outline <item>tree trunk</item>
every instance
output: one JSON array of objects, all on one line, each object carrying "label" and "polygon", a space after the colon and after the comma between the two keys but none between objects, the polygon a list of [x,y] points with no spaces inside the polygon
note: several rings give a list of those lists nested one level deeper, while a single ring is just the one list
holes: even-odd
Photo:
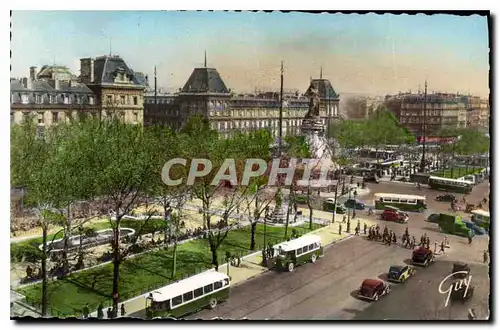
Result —
[{"label": "tree trunk", "polygon": [[118,290],[119,278],[119,270],[121,261],[119,248],[120,246],[120,226],[121,216],[119,216],[119,210],[117,210],[116,215],[116,225],[113,229],[113,235],[114,233],[113,242],[113,284],[112,288],[113,296],[113,316],[119,315],[118,314],[119,294]]},{"label": "tree trunk", "polygon": [[173,252],[172,267],[172,271],[171,276],[172,280],[175,280],[176,276],[176,269],[177,245],[177,235],[174,235],[174,241]]},{"label": "tree trunk", "polygon": [[251,235],[250,250],[253,251],[255,250],[255,246],[256,244],[255,240],[255,236],[257,224],[257,219],[253,219],[255,220],[251,223]]},{"label": "tree trunk", "polygon": [[71,235],[71,222],[70,207],[70,203],[68,203],[67,208],[66,215],[66,219],[64,229],[64,238],[63,242],[64,242],[62,258],[62,277],[63,277],[68,273],[69,269],[68,255],[69,243],[69,239]]},{"label": "tree trunk", "polygon": [[307,202],[309,210],[309,229],[312,230],[313,211],[313,209],[311,203],[311,190],[309,185],[308,190],[308,197]]},{"label": "tree trunk", "polygon": [[209,234],[209,238],[210,248],[212,256],[212,263],[214,266],[216,271],[218,271],[219,264],[218,261],[217,249],[216,245],[212,242],[213,238],[211,235],[212,234]]},{"label": "tree trunk", "polygon": [[47,242],[48,226],[42,225],[43,247],[41,264],[42,280],[42,317],[47,316],[47,283]]},{"label": "tree trunk", "polygon": [[288,207],[287,208],[287,212],[285,225],[285,229],[284,238],[286,239],[287,237],[289,222],[291,204],[289,203]]}]

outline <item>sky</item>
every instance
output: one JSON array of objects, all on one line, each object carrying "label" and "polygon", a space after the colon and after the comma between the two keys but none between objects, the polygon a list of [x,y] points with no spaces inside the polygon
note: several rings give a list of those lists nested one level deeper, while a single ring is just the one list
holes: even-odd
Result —
[{"label": "sky", "polygon": [[479,16],[425,15],[330,14],[290,13],[142,11],[14,11],[12,15],[11,77],[29,76],[29,67],[56,64],[65,65],[78,75],[80,58],[102,56],[110,53],[120,55],[133,70],[148,74],[152,84],[154,67],[157,66],[159,87],[175,90],[183,86],[195,67],[203,67],[206,50],[208,67],[216,68],[227,86],[236,92],[250,92],[256,89],[280,89],[280,62],[284,61],[284,88],[306,91],[310,78],[319,78],[321,67],[324,79],[329,79],[337,93],[354,93],[380,95],[402,91],[417,91],[427,79],[429,92],[457,92],[488,96],[489,50],[487,18]]}]

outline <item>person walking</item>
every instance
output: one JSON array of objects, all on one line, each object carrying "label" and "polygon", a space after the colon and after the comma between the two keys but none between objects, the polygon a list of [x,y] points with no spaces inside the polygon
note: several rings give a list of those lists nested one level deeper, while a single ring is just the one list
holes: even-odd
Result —
[{"label": "person walking", "polygon": [[111,306],[109,309],[108,307],[107,313],[107,317],[108,319],[112,319],[113,317],[113,312]]},{"label": "person walking", "polygon": [[363,227],[364,233],[365,236],[367,232],[367,225],[365,222]]},{"label": "person walking", "polygon": [[125,307],[123,302],[121,305],[121,315],[122,317],[126,315],[126,312]]},{"label": "person walking", "polygon": [[445,254],[445,244],[443,240],[441,243],[439,254],[440,253]]},{"label": "person walking", "polygon": [[103,319],[104,317],[103,309],[103,305],[101,301],[97,309],[97,318],[99,319]]},{"label": "person walking", "polygon": [[83,314],[83,318],[85,318],[85,319],[89,317],[89,312],[88,303],[86,303],[83,309],[82,314]]},{"label": "person walking", "polygon": [[435,241],[434,249],[434,253],[438,252],[437,251],[437,247],[438,243],[439,242]]},{"label": "person walking", "polygon": [[355,236],[359,236],[360,229],[359,226],[356,226],[355,229]]}]

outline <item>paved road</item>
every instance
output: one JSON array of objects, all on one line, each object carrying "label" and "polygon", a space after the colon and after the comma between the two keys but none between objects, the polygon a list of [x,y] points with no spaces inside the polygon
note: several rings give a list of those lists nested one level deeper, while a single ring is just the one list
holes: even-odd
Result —
[{"label": "paved road", "polygon": [[[466,318],[467,305],[476,308],[478,315],[486,315],[489,290],[488,267],[482,264],[482,251],[488,247],[488,237],[477,237],[470,246],[465,238],[448,236],[452,248],[433,265],[426,269],[420,269],[415,278],[403,285],[397,285],[392,293],[375,304],[356,299],[354,295],[362,281],[367,278],[384,278],[390,265],[407,263],[411,255],[411,251],[398,246],[386,246],[378,242],[367,241],[364,237],[355,237],[326,249],[325,256],[314,264],[307,264],[298,268],[292,273],[279,273],[272,271],[232,288],[230,298],[214,310],[203,310],[187,319],[210,319],[216,317],[235,319],[382,319],[386,318],[403,319],[429,319],[450,318]],[[444,299],[437,291],[437,285],[451,270],[453,259],[472,263],[473,284],[477,286],[473,299],[464,306],[454,306],[452,312],[444,308]],[[418,239],[424,233],[430,236],[431,242],[442,241],[444,237],[439,231],[436,224],[426,223],[424,214],[411,213],[408,225],[381,221],[376,221],[396,232],[399,238],[407,225],[411,234]],[[415,194],[417,189],[410,186],[393,183],[385,183],[377,185],[373,184],[374,192],[391,191],[395,193]],[[431,199],[440,192],[430,192],[427,196]],[[431,207],[435,208],[442,207],[441,203],[433,203]],[[373,197],[369,195],[360,199],[368,201]],[[358,215],[367,218],[364,211]]]},{"label": "paved road", "polygon": [[474,294],[466,303],[452,302],[445,308],[446,296],[438,292],[440,282],[451,273],[454,264],[450,261],[440,260],[427,269],[416,273],[415,277],[403,284],[396,284],[389,296],[385,297],[362,311],[355,311],[354,320],[375,320],[386,319],[409,320],[467,320],[468,308],[473,308],[478,318],[483,320],[489,316],[489,287],[488,266],[481,264],[470,264],[472,277],[471,284],[474,288]]}]

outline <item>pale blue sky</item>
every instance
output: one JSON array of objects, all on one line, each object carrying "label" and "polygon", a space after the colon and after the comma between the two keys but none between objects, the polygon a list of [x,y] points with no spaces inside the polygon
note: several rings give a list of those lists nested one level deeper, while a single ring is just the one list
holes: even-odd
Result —
[{"label": "pale blue sky", "polygon": [[203,65],[204,50],[208,55],[208,66],[217,68],[229,88],[238,91],[249,91],[255,88],[279,88],[279,68],[281,59],[285,61],[285,88],[305,89],[311,76],[318,77],[322,65],[324,77],[330,79],[337,92],[384,93],[408,89],[416,90],[428,78],[430,90],[471,92],[486,96],[488,92],[488,34],[486,17],[475,16],[465,17],[445,15],[384,15],[277,13],[110,11],[15,11],[12,16],[12,76],[27,76],[30,66],[56,63],[66,65],[78,75],[79,58],[109,54],[109,37],[112,41],[112,52],[123,57],[134,70],[146,72],[152,79],[153,66],[158,65],[158,85],[169,88],[180,88],[188,78],[193,68]]}]

